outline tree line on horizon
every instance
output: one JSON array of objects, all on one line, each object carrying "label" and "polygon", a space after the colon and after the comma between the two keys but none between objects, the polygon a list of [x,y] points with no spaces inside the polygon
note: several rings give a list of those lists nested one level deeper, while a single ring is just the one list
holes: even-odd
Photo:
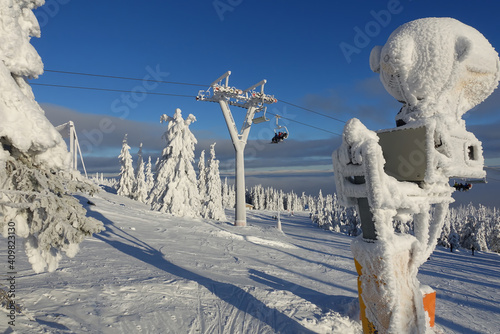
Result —
[{"label": "tree line on horizon", "polygon": [[[151,209],[179,216],[196,217],[218,220],[226,220],[224,209],[235,208],[235,192],[234,185],[229,185],[226,177],[223,183],[220,178],[219,163],[215,155],[215,143],[210,146],[210,156],[205,160],[205,151],[202,151],[198,160],[198,173],[194,167],[195,158],[194,149],[197,141],[188,126],[197,119],[191,114],[184,120],[181,113],[178,108],[173,117],[162,115],[160,121],[169,123],[164,136],[167,145],[153,166],[150,156],[147,162],[143,162],[142,143],[139,148],[136,166],[134,169],[129,145],[125,134],[119,159],[121,166],[119,177],[115,182],[104,179],[103,175],[94,177],[95,182],[112,186],[117,190],[117,194],[151,205]],[[292,191],[287,193],[270,187],[265,188],[260,184],[246,190],[246,202],[257,210],[294,213],[307,211],[313,224],[323,229],[357,237],[361,232],[361,224],[359,215],[355,209],[341,206],[335,193],[324,196],[321,189],[316,197],[303,193],[299,195]],[[438,244],[445,247],[458,249],[459,247],[481,251],[488,251],[500,252],[500,214],[496,208],[490,209],[482,205],[476,207],[472,204],[455,208],[450,208]],[[396,231],[408,233],[413,231],[413,221],[396,221],[394,227]]]}]

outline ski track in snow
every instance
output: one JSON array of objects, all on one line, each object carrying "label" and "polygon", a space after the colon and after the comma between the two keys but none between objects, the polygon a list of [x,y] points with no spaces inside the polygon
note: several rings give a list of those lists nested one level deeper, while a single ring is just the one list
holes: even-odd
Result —
[{"label": "ski track in snow", "polygon": [[[16,300],[24,306],[34,322],[22,314],[16,316],[15,333],[260,333],[361,333],[358,308],[356,274],[349,246],[352,238],[320,229],[311,225],[307,213],[282,216],[283,233],[275,229],[274,212],[248,211],[248,227],[238,228],[227,222],[179,218],[149,210],[148,206],[108,193],[102,192],[91,200],[97,205],[88,207],[89,214],[104,222],[106,231],[86,240],[75,258],[64,258],[54,273],[34,274],[23,252],[18,248],[17,257]],[[436,333],[499,333],[500,295],[500,258],[498,254],[477,252],[474,258],[464,249],[453,254],[439,247],[427,263],[420,268],[419,280],[437,290]],[[0,311],[0,332],[8,331],[6,313]],[[227,209],[228,222],[234,220],[234,211]],[[5,246],[0,248],[0,258],[7,259]],[[85,197],[80,194],[81,203],[86,203]]]}]

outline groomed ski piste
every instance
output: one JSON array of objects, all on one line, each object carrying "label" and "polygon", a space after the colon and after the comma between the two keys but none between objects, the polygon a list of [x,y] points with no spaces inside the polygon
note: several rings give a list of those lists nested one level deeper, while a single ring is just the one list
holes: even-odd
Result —
[{"label": "groomed ski piste", "polygon": [[[104,222],[106,230],[82,242],[80,252],[73,258],[64,258],[55,272],[34,273],[19,243],[17,255],[16,301],[24,307],[24,314],[17,315],[14,327],[7,327],[7,313],[1,312],[0,332],[7,333],[279,333],[362,333],[358,310],[357,277],[350,249],[351,237],[323,230],[311,224],[308,212],[281,214],[283,233],[275,229],[274,211],[247,211],[248,227],[234,227],[231,222],[234,216],[234,210],[227,210],[228,222],[181,218],[153,211],[148,206],[103,190],[93,197],[75,195],[88,210],[88,214]],[[436,320],[435,333],[500,333],[500,254],[479,252],[472,256],[468,250],[459,249],[453,253],[438,246],[430,259],[420,269],[419,280],[437,290]],[[7,258],[5,248],[1,249],[0,258]]]}]

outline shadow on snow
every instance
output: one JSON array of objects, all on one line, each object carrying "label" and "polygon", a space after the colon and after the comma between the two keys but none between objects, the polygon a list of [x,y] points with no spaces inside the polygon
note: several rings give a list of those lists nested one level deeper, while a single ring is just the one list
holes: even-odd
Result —
[{"label": "shadow on snow", "polygon": [[298,333],[314,333],[314,332],[302,326],[294,320],[275,309],[270,308],[246,291],[241,288],[231,284],[217,281],[193,272],[172,263],[165,259],[162,253],[145,242],[118,228],[115,224],[100,213],[95,211],[88,211],[88,215],[103,222],[107,229],[94,237],[105,242],[116,249],[128,255],[175,276],[196,282],[204,287],[220,299],[247,314],[257,319],[271,327],[275,332]]}]

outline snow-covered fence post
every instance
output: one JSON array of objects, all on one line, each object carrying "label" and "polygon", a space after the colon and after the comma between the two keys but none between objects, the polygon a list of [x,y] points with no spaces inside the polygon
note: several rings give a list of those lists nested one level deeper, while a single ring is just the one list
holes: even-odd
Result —
[{"label": "snow-covered fence post", "polygon": [[[246,215],[244,159],[244,151],[247,141],[251,125],[257,123],[267,119],[261,117],[254,119],[254,114],[266,109],[265,104],[271,104],[278,101],[273,96],[264,94],[264,86],[267,81],[263,80],[256,84],[244,90],[237,89],[233,87],[228,87],[228,82],[231,72],[228,71],[212,83],[206,91],[200,91],[196,99],[202,101],[218,102],[221,108],[235,149],[236,204],[235,207],[235,226],[246,226]],[[229,106],[230,105],[248,109],[240,132],[237,128]],[[260,92],[254,90],[260,86]]]},{"label": "snow-covered fence post", "polygon": [[[349,120],[344,129],[342,144],[332,155],[339,200],[344,206],[358,206],[362,223],[362,234],[352,242],[351,246],[358,275],[358,284],[363,332],[368,333],[423,333],[433,325],[435,293],[431,288],[421,286],[417,278],[418,269],[434,250],[443,225],[454,188],[448,185],[450,177],[471,178],[485,178],[481,142],[471,133],[466,130],[462,115],[488,97],[498,85],[500,74],[500,62],[497,53],[486,39],[475,29],[451,18],[427,18],[413,21],[403,25],[393,32],[384,47],[376,46],[370,54],[370,67],[374,72],[378,72],[386,90],[404,105],[396,117],[397,128],[375,132],[369,130],[357,119]],[[393,220],[405,220],[413,215],[414,235],[394,233]],[[435,207],[433,221],[430,214],[431,206]]]}]

